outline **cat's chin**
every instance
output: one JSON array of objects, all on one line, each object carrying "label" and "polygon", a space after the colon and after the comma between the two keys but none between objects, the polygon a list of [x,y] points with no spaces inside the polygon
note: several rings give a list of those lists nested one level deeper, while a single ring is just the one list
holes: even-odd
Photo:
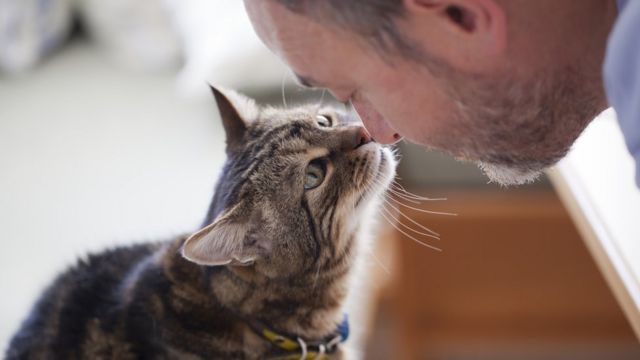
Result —
[{"label": "cat's chin", "polygon": [[385,190],[390,186],[395,176],[397,164],[397,161],[393,152],[389,148],[385,147],[380,147],[380,160],[378,172],[377,176],[382,184]]},{"label": "cat's chin", "polygon": [[368,204],[381,196],[390,186],[394,178],[397,162],[393,153],[390,149],[381,146],[375,143],[371,143],[362,146],[363,151],[369,151],[369,161],[372,162],[367,175],[363,182],[361,193],[356,202],[356,207]]},{"label": "cat's chin", "polygon": [[391,184],[395,175],[395,171],[397,163],[392,151],[386,147],[381,146],[377,144],[373,144],[376,146],[375,150],[375,164],[371,168],[373,169],[370,175],[372,186],[377,188],[375,192],[383,192],[387,190]]}]

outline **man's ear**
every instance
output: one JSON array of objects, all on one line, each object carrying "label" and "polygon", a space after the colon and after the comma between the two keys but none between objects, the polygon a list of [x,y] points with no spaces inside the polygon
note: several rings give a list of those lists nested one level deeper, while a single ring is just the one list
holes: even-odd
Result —
[{"label": "man's ear", "polygon": [[[507,33],[506,10],[495,0],[403,0],[408,19],[414,18],[414,24],[407,30],[409,35],[413,36],[417,41],[425,36],[435,38],[424,39],[428,48],[436,58],[444,58],[454,65],[457,59],[467,59],[471,62],[477,63],[477,57],[485,58],[500,54],[506,50]],[[415,24],[421,24],[415,29]]]},{"label": "man's ear", "polygon": [[255,210],[247,212],[242,209],[243,204],[240,204],[226,211],[211,224],[191,235],[184,243],[181,250],[182,255],[188,260],[198,264],[214,266],[223,265],[238,265],[242,266],[251,265],[258,257],[268,251],[270,247],[267,240],[252,230],[263,225],[261,211]]},{"label": "man's ear", "polygon": [[220,115],[226,133],[227,153],[241,149],[247,128],[259,115],[259,109],[254,100],[240,94],[234,91],[215,87],[210,85],[211,90],[217,103]]}]

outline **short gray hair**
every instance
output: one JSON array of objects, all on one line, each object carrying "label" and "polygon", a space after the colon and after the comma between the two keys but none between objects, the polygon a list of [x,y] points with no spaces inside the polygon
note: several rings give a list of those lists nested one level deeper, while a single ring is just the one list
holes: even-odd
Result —
[{"label": "short gray hair", "polygon": [[354,32],[360,35],[384,55],[389,56],[391,51],[397,51],[402,55],[415,59],[421,57],[415,46],[399,30],[396,25],[395,20],[404,16],[405,10],[402,0],[275,0],[293,12],[311,17],[316,21],[323,21],[327,17],[331,23]]}]

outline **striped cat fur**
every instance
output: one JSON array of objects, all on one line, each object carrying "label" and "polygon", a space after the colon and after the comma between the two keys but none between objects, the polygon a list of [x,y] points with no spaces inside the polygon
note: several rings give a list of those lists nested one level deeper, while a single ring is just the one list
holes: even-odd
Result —
[{"label": "striped cat fur", "polygon": [[[263,359],[279,356],[281,351],[252,328],[251,321],[259,321],[282,333],[306,339],[323,339],[333,333],[342,320],[344,302],[350,287],[350,274],[357,258],[362,226],[371,215],[393,178],[396,162],[391,151],[372,141],[362,126],[347,115],[333,110],[310,106],[281,109],[259,106],[252,100],[234,92],[213,89],[227,137],[227,160],[216,186],[213,199],[203,228],[194,234],[167,241],[122,247],[89,256],[58,277],[41,296],[11,342],[6,355],[7,359]],[[339,348],[325,358],[342,359],[345,353]]]}]

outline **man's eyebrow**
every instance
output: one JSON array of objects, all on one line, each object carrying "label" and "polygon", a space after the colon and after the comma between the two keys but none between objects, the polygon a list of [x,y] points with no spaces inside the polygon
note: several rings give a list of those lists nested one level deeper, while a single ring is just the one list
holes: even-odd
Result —
[{"label": "man's eyebrow", "polygon": [[294,75],[298,83],[303,86],[306,87],[310,88],[315,87],[321,87],[318,82],[313,79],[310,77],[300,75],[296,73],[294,73]]}]

